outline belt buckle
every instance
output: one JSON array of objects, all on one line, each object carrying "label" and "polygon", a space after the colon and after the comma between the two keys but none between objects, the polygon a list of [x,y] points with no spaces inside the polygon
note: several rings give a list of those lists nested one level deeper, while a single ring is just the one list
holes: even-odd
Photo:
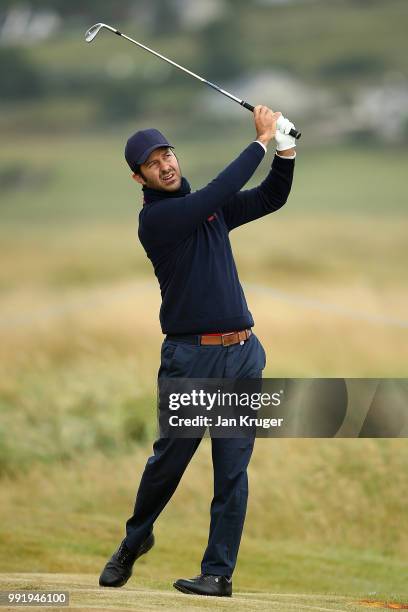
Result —
[{"label": "belt buckle", "polygon": [[222,334],[221,339],[222,346],[229,346],[229,344],[225,344],[224,341],[224,337],[233,335],[237,332],[227,332],[229,333]]}]

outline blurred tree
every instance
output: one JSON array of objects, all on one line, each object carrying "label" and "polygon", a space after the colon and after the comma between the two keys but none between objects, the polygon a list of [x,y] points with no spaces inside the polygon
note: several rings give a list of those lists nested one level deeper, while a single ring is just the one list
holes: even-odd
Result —
[{"label": "blurred tree", "polygon": [[5,47],[0,47],[0,67],[1,99],[34,98],[43,93],[44,85],[40,70],[29,60],[27,51],[21,48]]},{"label": "blurred tree", "polygon": [[345,57],[322,63],[318,70],[319,74],[327,79],[352,78],[360,78],[366,76],[370,76],[378,73],[382,73],[386,67],[386,63],[382,57],[373,55],[354,55],[350,57]]},{"label": "blurred tree", "polygon": [[153,33],[157,35],[166,34],[176,34],[178,29],[180,26],[179,12],[174,0],[157,0],[152,4],[153,14],[152,16],[153,20]]},{"label": "blurred tree", "polygon": [[101,111],[102,119],[117,121],[123,120],[126,121],[140,113],[146,110],[147,104],[146,95],[144,89],[139,87],[137,82],[133,79],[129,78],[110,82],[109,86],[100,91],[99,97],[99,101],[101,105]]},{"label": "blurred tree", "polygon": [[201,43],[201,70],[204,76],[210,80],[233,78],[241,74],[245,68],[245,61],[241,41],[240,27],[238,18],[234,18],[232,14],[228,14],[214,22],[207,25],[201,32],[199,36]]},{"label": "blurred tree", "polygon": [[[101,20],[106,20],[110,18],[120,19],[128,16],[135,3],[131,0],[122,0],[118,2],[114,0],[98,0],[97,4],[94,0],[60,0],[31,0],[24,2],[24,6],[37,10],[53,9],[63,17],[82,15],[91,18],[96,16],[96,7],[97,13]],[[22,6],[21,0],[2,0],[0,10],[2,13],[13,7]]]}]

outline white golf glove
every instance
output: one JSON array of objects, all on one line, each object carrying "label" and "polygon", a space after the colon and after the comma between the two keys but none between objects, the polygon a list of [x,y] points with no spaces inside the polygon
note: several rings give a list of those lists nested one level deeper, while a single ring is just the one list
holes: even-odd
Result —
[{"label": "white golf glove", "polygon": [[275,136],[276,146],[277,151],[280,151],[296,147],[296,139],[292,136],[289,133],[291,129],[295,128],[294,124],[282,115],[281,115],[277,121],[277,128]]}]

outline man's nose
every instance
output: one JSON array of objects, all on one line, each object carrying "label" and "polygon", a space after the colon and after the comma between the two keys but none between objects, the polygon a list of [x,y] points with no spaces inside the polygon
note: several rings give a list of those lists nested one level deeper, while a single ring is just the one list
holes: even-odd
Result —
[{"label": "man's nose", "polygon": [[165,172],[172,169],[170,163],[167,161],[162,161],[160,167],[161,172]]}]

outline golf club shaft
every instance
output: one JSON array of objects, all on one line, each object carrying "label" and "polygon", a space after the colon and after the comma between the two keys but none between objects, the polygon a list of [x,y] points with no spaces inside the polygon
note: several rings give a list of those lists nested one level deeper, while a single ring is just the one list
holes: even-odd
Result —
[{"label": "golf club shaft", "polygon": [[[126,35],[116,29],[112,28],[112,31],[148,52],[163,60],[186,73],[209,86],[220,93],[238,103],[245,108],[252,112],[254,111],[254,106],[230,93],[219,86],[205,79],[199,75],[191,71],[159,53]],[[295,129],[291,129],[290,134],[296,139],[300,139],[301,133]]]}]

